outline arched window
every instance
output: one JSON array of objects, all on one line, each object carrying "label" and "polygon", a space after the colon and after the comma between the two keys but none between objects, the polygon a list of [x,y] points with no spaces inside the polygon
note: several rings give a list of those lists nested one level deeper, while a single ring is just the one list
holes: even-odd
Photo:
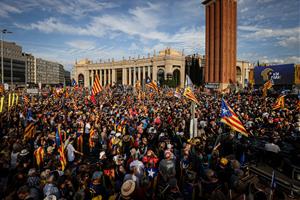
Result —
[{"label": "arched window", "polygon": [[165,83],[164,82],[165,73],[163,69],[159,69],[157,73],[157,80],[161,86]]},{"label": "arched window", "polygon": [[173,79],[175,83],[175,85],[177,88],[180,84],[180,70],[179,69],[175,69],[173,72]]},{"label": "arched window", "polygon": [[79,74],[78,77],[78,85],[84,87],[84,75],[83,74]]}]

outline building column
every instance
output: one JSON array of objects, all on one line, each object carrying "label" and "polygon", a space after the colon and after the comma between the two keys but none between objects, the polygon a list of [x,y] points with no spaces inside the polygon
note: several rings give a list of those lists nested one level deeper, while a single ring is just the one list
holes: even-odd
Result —
[{"label": "building column", "polygon": [[[152,70],[152,77],[153,75],[152,79],[153,81],[157,81],[157,66],[155,65],[153,65]],[[151,74],[151,73],[150,72],[150,74]]]},{"label": "building column", "polygon": [[93,86],[95,74],[94,76],[94,70],[91,70],[91,81],[92,79],[91,84],[92,84],[91,87]]},{"label": "building column", "polygon": [[146,79],[146,67],[144,66],[142,67],[143,73],[143,78],[142,82],[144,82]]},{"label": "building column", "polygon": [[90,81],[89,83],[90,78],[89,80],[90,76],[89,70],[85,70],[83,73],[84,77],[84,87],[90,87]]},{"label": "building column", "polygon": [[13,63],[11,58],[11,64],[10,62],[11,66],[11,86],[13,86],[13,66],[12,62]]},{"label": "building column", "polygon": [[111,69],[108,69],[108,83],[111,84]]},{"label": "building column", "polygon": [[132,68],[131,67],[127,69],[129,69],[129,85],[133,84],[132,83]]},{"label": "building column", "polygon": [[184,88],[185,80],[185,66],[184,68],[185,64],[185,60],[180,68],[180,87],[183,88]]},{"label": "building column", "polygon": [[136,81],[136,68],[135,66],[133,71],[134,71],[133,81],[133,85],[135,85]]},{"label": "building column", "polygon": [[209,72],[209,81],[210,83],[215,82],[214,76],[215,74],[214,67],[215,69],[214,59],[215,41],[214,33],[215,27],[214,14],[215,16],[214,7],[215,6],[214,4],[210,4],[209,6],[210,12],[210,36],[212,37],[209,37],[210,43],[210,55]]},{"label": "building column", "polygon": [[114,69],[112,69],[112,84],[115,84],[116,80],[116,75],[115,77],[116,73],[116,70]]},{"label": "building column", "polygon": [[104,85],[102,86],[106,86],[107,82],[107,71],[108,70],[104,69]]},{"label": "building column", "polygon": [[126,85],[126,71],[127,73],[126,68],[122,68],[122,84],[125,85]]},{"label": "building column", "polygon": [[147,75],[151,80],[151,66],[150,65],[146,68],[148,68]]},{"label": "building column", "polygon": [[103,86],[103,82],[102,73],[102,69],[100,69],[99,79],[100,81],[100,85]]},{"label": "building column", "polygon": [[140,82],[141,84],[141,67],[138,67],[138,79]]}]

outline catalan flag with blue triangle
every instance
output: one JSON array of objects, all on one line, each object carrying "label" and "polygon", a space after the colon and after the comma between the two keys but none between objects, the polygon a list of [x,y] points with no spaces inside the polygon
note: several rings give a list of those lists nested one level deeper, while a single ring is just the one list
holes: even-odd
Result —
[{"label": "catalan flag with blue triangle", "polygon": [[238,132],[247,137],[249,136],[249,134],[246,130],[242,123],[239,119],[237,115],[229,106],[224,99],[222,99],[221,108],[221,121],[229,126],[234,130]]}]

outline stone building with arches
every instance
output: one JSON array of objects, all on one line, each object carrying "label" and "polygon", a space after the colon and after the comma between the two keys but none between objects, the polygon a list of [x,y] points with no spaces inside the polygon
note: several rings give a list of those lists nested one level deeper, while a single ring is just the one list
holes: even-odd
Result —
[{"label": "stone building with arches", "polygon": [[185,77],[185,57],[183,53],[169,48],[161,51],[156,55],[155,50],[153,56],[148,55],[147,57],[142,57],[125,59],[118,61],[113,60],[115,59],[108,59],[108,61],[93,62],[87,59],[85,59],[75,63],[74,79],[76,80],[79,85],[86,87],[92,87],[96,74],[100,75],[99,76],[101,85],[104,86],[108,84],[118,84],[129,85],[134,86],[138,79],[143,85],[148,77],[162,85],[166,81],[172,81],[174,85],[180,87],[184,87]]}]

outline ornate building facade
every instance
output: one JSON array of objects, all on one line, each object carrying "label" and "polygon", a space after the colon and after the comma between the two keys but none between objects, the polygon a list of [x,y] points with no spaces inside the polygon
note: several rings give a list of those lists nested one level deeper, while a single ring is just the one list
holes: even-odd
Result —
[{"label": "ornate building facade", "polygon": [[161,84],[165,81],[170,80],[174,82],[175,86],[183,87],[185,79],[185,58],[184,53],[168,48],[159,52],[157,56],[155,52],[151,58],[149,53],[147,57],[134,59],[129,57],[128,61],[124,59],[120,61],[108,60],[108,62],[104,62],[94,63],[87,59],[75,63],[74,77],[77,82],[81,85],[85,87],[92,87],[96,74],[99,75],[101,85],[104,86],[108,84],[118,84],[129,85],[134,86],[138,79],[143,85],[148,77],[157,82]]}]

